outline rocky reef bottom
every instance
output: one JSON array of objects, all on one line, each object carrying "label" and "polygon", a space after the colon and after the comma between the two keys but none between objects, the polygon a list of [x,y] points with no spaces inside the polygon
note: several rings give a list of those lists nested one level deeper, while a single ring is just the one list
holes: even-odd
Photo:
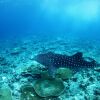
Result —
[{"label": "rocky reef bottom", "polygon": [[48,70],[44,68],[46,67],[34,61],[33,59],[36,54],[50,51],[58,53],[63,54],[71,55],[79,51],[83,52],[84,56],[89,56],[93,58],[97,61],[100,62],[100,56],[99,58],[100,51],[100,47],[99,45],[100,43],[96,41],[92,41],[92,42],[88,40],[83,42],[84,41],[79,39],[75,40],[66,40],[62,39],[46,40],[41,39],[41,40],[36,39],[32,38],[33,39],[24,39],[16,41],[11,42],[11,40],[8,45],[8,41],[4,43],[5,42],[0,42],[0,100],[100,100],[100,68],[88,69],[84,70],[80,69],[80,71],[74,74],[73,74],[71,70],[66,67],[67,68],[62,68],[58,69],[56,73],[56,77],[54,78],[48,75]]}]

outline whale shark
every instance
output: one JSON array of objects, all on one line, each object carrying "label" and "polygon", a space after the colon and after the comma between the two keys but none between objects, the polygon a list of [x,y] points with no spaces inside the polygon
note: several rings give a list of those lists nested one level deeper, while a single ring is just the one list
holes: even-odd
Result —
[{"label": "whale shark", "polygon": [[83,53],[82,52],[78,52],[73,55],[70,56],[56,53],[52,52],[46,52],[48,53],[43,53],[39,54],[34,57],[34,60],[43,65],[47,68],[49,73],[51,76],[55,74],[55,72],[57,69],[58,68],[62,67],[66,67],[70,69],[75,72],[79,71],[83,69],[89,68],[93,68],[99,66],[100,66],[100,64],[93,59],[94,58],[87,57],[83,57]]}]

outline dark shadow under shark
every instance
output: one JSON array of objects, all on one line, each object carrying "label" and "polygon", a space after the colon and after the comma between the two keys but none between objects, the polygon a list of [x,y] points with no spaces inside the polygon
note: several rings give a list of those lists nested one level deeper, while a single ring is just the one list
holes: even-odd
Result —
[{"label": "dark shadow under shark", "polygon": [[69,68],[75,72],[82,70],[80,69],[89,68],[93,68],[99,66],[100,66],[100,64],[93,59],[89,57],[83,57],[83,53],[82,52],[78,52],[75,54],[71,56],[59,54],[51,52],[47,52],[49,53],[38,54],[38,55],[34,57],[34,60],[45,66],[47,68],[50,75],[54,75],[57,68],[61,67],[65,67]]}]

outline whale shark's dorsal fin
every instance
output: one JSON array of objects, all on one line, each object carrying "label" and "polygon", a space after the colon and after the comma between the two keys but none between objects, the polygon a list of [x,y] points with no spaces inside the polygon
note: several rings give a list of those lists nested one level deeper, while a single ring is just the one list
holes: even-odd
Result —
[{"label": "whale shark's dorsal fin", "polygon": [[83,53],[82,52],[78,52],[72,56],[73,58],[78,59],[82,59]]},{"label": "whale shark's dorsal fin", "polygon": [[50,51],[51,52],[46,53],[49,55],[55,54],[54,53]]}]

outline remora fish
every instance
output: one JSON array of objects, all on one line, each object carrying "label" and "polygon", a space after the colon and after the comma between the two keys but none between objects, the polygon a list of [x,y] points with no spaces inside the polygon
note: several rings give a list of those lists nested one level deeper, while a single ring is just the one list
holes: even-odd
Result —
[{"label": "remora fish", "polygon": [[99,64],[93,59],[88,57],[84,58],[86,57],[83,57],[83,53],[82,52],[78,52],[75,54],[71,56],[66,55],[58,54],[51,52],[47,52],[49,53],[38,54],[38,55],[34,57],[34,60],[45,66],[47,69],[48,67],[48,71],[50,75],[53,75],[55,72],[57,68],[62,67],[66,67],[72,69],[74,71],[78,71],[84,68],[93,68],[99,66],[100,66],[100,64]]}]

